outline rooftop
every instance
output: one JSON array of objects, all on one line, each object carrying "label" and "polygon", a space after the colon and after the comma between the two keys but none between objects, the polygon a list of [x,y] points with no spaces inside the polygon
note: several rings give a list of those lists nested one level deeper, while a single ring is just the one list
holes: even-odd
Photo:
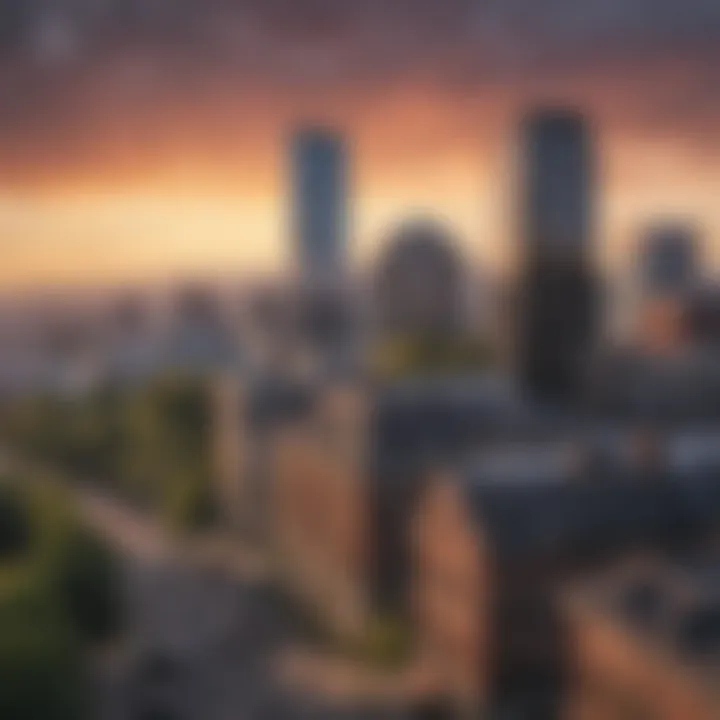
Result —
[{"label": "rooftop", "polygon": [[611,436],[594,446],[564,441],[545,443],[508,443],[480,453],[458,476],[459,485],[482,533],[501,557],[527,562],[544,559],[583,560],[590,555],[607,555],[625,549],[672,546],[710,533],[720,520],[720,459],[711,453],[713,434],[705,438],[677,437],[670,440],[667,448],[644,447],[636,439]]},{"label": "rooftop", "polygon": [[649,652],[683,668],[716,694],[720,688],[720,557],[706,557],[671,563],[656,560],[626,563],[610,572],[584,582],[573,588],[569,596],[571,602],[608,619],[623,631],[631,634],[635,641],[647,646]]}]

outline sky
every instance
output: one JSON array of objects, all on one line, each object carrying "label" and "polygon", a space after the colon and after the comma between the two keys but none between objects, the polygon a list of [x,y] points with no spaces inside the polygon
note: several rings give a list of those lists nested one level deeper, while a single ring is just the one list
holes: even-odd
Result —
[{"label": "sky", "polygon": [[583,107],[594,124],[602,172],[601,225],[597,243],[601,259],[612,269],[624,264],[642,227],[662,215],[690,217],[704,232],[709,267],[720,259],[720,3],[715,0],[249,0],[0,0],[0,239],[4,246],[0,282],[7,288],[49,283],[89,283],[235,270],[242,274],[282,268],[291,248],[287,209],[286,137],[294,126],[315,122],[337,126],[351,146],[353,195],[352,250],[357,264],[369,264],[393,223],[415,210],[434,212],[451,226],[471,261],[500,268],[512,248],[513,152],[519,118],[528,107],[555,102]]}]

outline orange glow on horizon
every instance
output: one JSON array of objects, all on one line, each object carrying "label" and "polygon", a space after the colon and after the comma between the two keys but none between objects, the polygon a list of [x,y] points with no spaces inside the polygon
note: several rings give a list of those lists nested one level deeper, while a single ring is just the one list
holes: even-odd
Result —
[{"label": "orange glow on horizon", "polygon": [[[102,283],[192,274],[273,272],[284,265],[292,250],[279,151],[254,174],[255,160],[224,180],[194,173],[190,160],[177,164],[170,183],[151,179],[144,185],[119,183],[114,192],[101,182],[93,193],[84,185],[0,193],[0,224],[5,250],[0,282],[7,289],[46,284]],[[455,231],[470,262],[492,268],[500,267],[513,245],[509,221],[513,192],[509,169],[509,153],[496,148],[489,154],[464,137],[439,149],[431,148],[382,163],[375,145],[360,142],[353,149],[353,204],[351,255],[360,268],[372,261],[389,227],[405,215],[418,211],[436,214]],[[620,266],[639,229],[654,215],[675,214],[695,218],[705,234],[710,262],[716,263],[720,254],[720,212],[715,201],[719,167],[688,155],[681,145],[616,140],[603,155],[602,230],[599,247],[603,262],[612,267]]]}]

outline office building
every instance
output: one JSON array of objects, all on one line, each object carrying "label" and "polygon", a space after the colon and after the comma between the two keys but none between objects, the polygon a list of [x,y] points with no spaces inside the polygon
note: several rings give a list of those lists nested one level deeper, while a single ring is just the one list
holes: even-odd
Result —
[{"label": "office building", "polygon": [[292,232],[295,243],[297,268],[301,283],[313,287],[341,282],[345,267],[348,227],[348,164],[346,147],[342,138],[335,132],[319,128],[310,128],[297,131],[291,140],[291,158]]},{"label": "office building", "polygon": [[656,223],[647,229],[642,240],[637,260],[640,289],[645,297],[669,296],[683,297],[697,284],[699,267],[697,231],[693,226],[679,222]]},{"label": "office building", "polygon": [[686,223],[665,221],[651,225],[645,232],[638,247],[636,288],[638,299],[636,314],[636,343],[644,349],[655,354],[670,354],[684,351],[692,341],[687,320],[690,305],[699,281],[699,254],[696,228]]},{"label": "office building", "polygon": [[521,194],[520,229],[522,233],[517,325],[518,370],[524,387],[530,396],[542,401],[563,402],[575,399],[597,332],[598,290],[593,265],[595,182],[595,165],[592,133],[584,117],[577,112],[568,110],[543,110],[528,116],[522,126],[519,185]]},{"label": "office building", "polygon": [[461,331],[463,323],[463,304],[466,292],[463,265],[454,236],[441,224],[432,219],[420,218],[404,222],[390,234],[375,271],[374,293],[376,325],[381,334],[408,338],[417,337],[446,338]]},{"label": "office building", "polygon": [[541,109],[526,116],[521,126],[520,190],[523,204],[521,217],[525,262],[545,261],[552,258],[585,262],[590,258],[593,242],[596,182],[595,172],[594,141],[587,119],[578,111],[562,109]]},{"label": "office building", "polygon": [[565,441],[503,448],[483,455],[475,465],[459,471],[441,471],[424,485],[414,524],[415,600],[419,662],[451,699],[465,710],[507,712],[509,717],[556,718],[567,690],[572,666],[562,612],[557,608],[556,593],[567,581],[638,551],[682,551],[714,541],[720,521],[720,495],[715,468],[688,469],[684,463],[665,461],[648,437],[629,438],[629,446],[601,452]]},{"label": "office building", "polygon": [[163,355],[167,368],[192,373],[202,373],[240,367],[241,359],[240,346],[232,325],[227,318],[219,298],[212,287],[192,284],[181,287],[172,299],[170,326]]},{"label": "office building", "polygon": [[691,293],[684,311],[683,325],[687,340],[695,346],[707,348],[715,354],[720,346],[720,285],[716,281],[703,284],[699,284]]},{"label": "office building", "polygon": [[[647,344],[640,348],[612,349],[595,357],[589,376],[585,397],[587,409],[609,421],[624,421],[633,420],[661,426],[690,426],[699,423],[716,422],[720,417],[720,370],[715,351],[701,349],[704,343],[702,331],[691,324],[695,321],[691,315],[682,321],[689,325],[682,335],[685,346],[682,352],[660,353],[656,335],[652,353],[648,351],[648,335],[644,336]],[[695,351],[687,347],[688,341],[700,345]]]},{"label": "office building", "polygon": [[636,559],[571,586],[562,596],[570,637],[569,645],[574,678],[562,717],[566,720],[624,720],[631,717],[658,720],[708,720],[717,718],[720,707],[720,605],[720,560],[716,557],[691,557],[685,560]]},{"label": "office building", "polygon": [[236,373],[225,373],[216,377],[212,387],[213,470],[217,504],[220,509],[221,522],[252,535],[258,540],[267,542],[275,491],[273,487],[278,454],[278,441],[286,426],[299,422],[312,411],[314,393],[311,387],[286,375],[267,370],[262,373],[246,373],[241,377]]},{"label": "office building", "polygon": [[409,526],[426,471],[440,463],[453,463],[472,451],[516,410],[505,389],[468,378],[433,380],[396,381],[379,388],[355,381],[322,390],[312,413],[293,425],[286,425],[277,443],[274,491],[276,555],[284,561],[284,576],[290,589],[312,606],[335,631],[355,638],[366,636],[374,619],[385,617],[404,624],[409,614],[410,559],[408,542]]}]

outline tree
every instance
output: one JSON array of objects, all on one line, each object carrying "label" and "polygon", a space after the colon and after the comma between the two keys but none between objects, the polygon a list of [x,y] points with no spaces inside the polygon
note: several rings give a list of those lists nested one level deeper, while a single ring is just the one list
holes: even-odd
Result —
[{"label": "tree", "polygon": [[122,614],[122,602],[121,573],[118,561],[107,545],[98,538],[83,528],[76,528],[68,538],[51,571],[51,591],[72,625],[84,641],[100,642],[112,638],[120,627]]},{"label": "tree", "polygon": [[0,480],[0,561],[19,555],[28,549],[31,533],[29,513],[27,506],[20,492],[4,480]]},{"label": "tree", "polygon": [[18,619],[6,614],[0,622],[0,717],[27,720],[78,720],[84,717],[84,696],[80,652],[69,629],[47,612],[36,616],[32,620]]}]

